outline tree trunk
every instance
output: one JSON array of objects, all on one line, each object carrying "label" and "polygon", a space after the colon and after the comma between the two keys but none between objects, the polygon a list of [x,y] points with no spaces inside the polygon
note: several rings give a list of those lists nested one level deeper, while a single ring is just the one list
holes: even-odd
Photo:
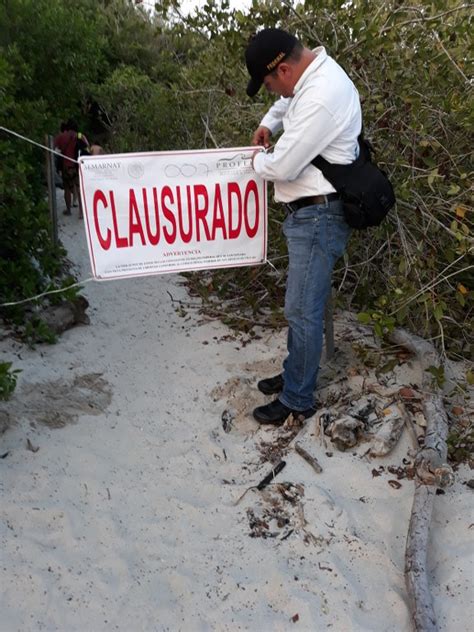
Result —
[{"label": "tree trunk", "polygon": [[432,376],[427,370],[431,367],[440,368],[440,358],[432,345],[421,338],[402,330],[396,330],[391,336],[392,341],[416,354],[423,368],[423,380],[422,387],[424,392],[423,409],[427,424],[424,446],[418,453],[415,459],[415,492],[407,539],[405,559],[405,576],[415,629],[419,632],[435,632],[437,628],[426,570],[427,548],[430,524],[436,488],[449,486],[455,480],[452,470],[446,462],[447,452],[448,419],[443,404],[442,395],[438,387],[432,385]]}]

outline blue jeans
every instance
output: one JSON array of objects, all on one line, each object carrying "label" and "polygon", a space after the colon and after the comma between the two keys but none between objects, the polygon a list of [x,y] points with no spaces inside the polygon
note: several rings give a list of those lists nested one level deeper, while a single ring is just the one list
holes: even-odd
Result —
[{"label": "blue jeans", "polygon": [[315,405],[314,395],[322,350],[324,313],[326,302],[331,289],[331,278],[334,265],[345,249],[351,230],[345,221],[340,200],[333,200],[326,204],[314,205],[302,208],[288,215],[283,224],[283,231],[287,241],[289,256],[289,265],[285,301],[285,316],[288,322],[287,356],[283,365],[284,389],[279,397],[280,401],[289,408],[296,410],[306,410]]}]

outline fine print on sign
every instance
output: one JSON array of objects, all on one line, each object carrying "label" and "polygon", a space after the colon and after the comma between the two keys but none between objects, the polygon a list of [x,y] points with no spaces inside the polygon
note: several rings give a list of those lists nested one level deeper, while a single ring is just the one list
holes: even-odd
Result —
[{"label": "fine print on sign", "polygon": [[251,160],[255,148],[235,148],[231,149],[123,154],[85,157],[80,159],[81,198],[84,212],[86,233],[93,275],[98,279],[112,279],[166,273],[261,264],[266,261],[267,221],[267,200],[266,183],[253,172]]}]

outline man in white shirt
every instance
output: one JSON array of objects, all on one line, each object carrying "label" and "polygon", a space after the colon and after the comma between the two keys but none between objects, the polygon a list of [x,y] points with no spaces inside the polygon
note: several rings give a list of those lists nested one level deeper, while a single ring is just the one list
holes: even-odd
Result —
[{"label": "man in white shirt", "polygon": [[314,394],[322,349],[324,308],[331,288],[331,277],[334,264],[343,253],[351,231],[344,219],[342,203],[334,188],[311,162],[318,154],[331,163],[350,164],[357,156],[362,120],[359,96],[355,87],[341,67],[320,47],[313,50],[303,47],[295,37],[286,31],[271,28],[260,31],[250,42],[245,53],[247,68],[251,77],[247,89],[248,96],[254,96],[263,84],[268,91],[281,97],[270,109],[253,135],[253,144],[268,148],[271,136],[283,130],[271,153],[257,150],[253,160],[254,169],[262,178],[274,182],[276,200],[285,204],[289,213],[282,227],[288,244],[289,263],[284,312],[288,322],[288,354],[283,364],[283,374],[259,381],[258,388],[265,394],[279,394],[277,399],[254,410],[254,418],[262,424],[281,425],[290,414],[307,418],[316,412]]}]

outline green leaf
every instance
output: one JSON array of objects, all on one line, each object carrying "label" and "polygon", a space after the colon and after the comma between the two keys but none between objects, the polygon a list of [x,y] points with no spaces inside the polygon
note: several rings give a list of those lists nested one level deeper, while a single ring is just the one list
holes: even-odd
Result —
[{"label": "green leaf", "polygon": [[366,325],[371,323],[372,320],[370,314],[362,312],[357,314],[357,318],[359,322]]},{"label": "green leaf", "polygon": [[399,358],[392,358],[378,369],[377,373],[382,373],[382,374],[390,372],[399,364],[398,359]]},{"label": "green leaf", "polygon": [[440,177],[439,176],[438,168],[434,169],[430,172],[430,173],[427,180],[429,185],[431,186],[436,178]]},{"label": "green leaf", "polygon": [[442,366],[438,367],[432,366],[427,369],[427,371],[433,376],[438,387],[441,388],[443,387],[445,380],[445,376],[444,369]]},{"label": "green leaf", "polygon": [[443,308],[441,304],[437,304],[434,308],[433,313],[435,317],[438,321],[441,320],[444,314],[444,312]]}]

